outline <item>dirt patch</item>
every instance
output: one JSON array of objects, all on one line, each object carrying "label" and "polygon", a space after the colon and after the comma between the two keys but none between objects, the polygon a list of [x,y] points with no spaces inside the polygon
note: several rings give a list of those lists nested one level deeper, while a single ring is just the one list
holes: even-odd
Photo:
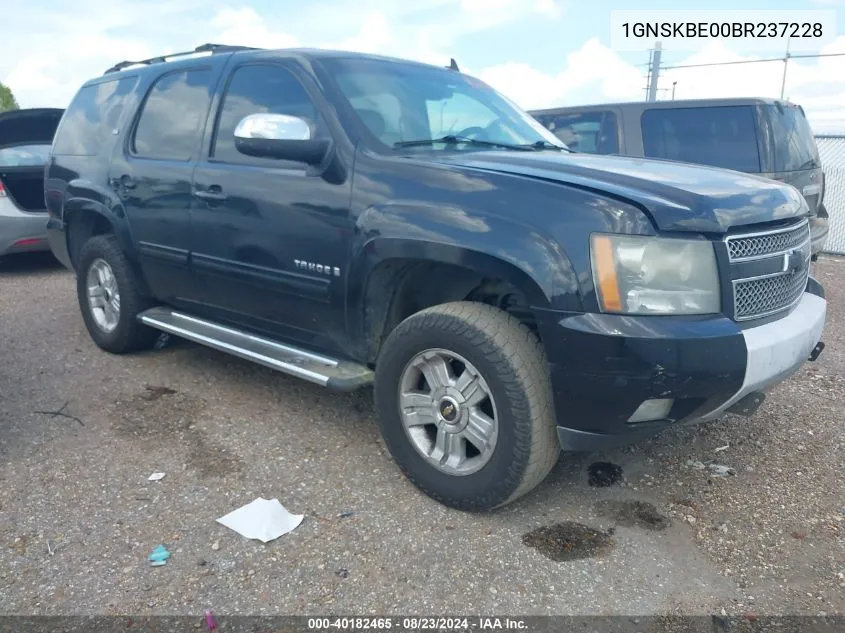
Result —
[{"label": "dirt patch", "polygon": [[609,462],[594,462],[588,468],[588,482],[590,486],[597,487],[608,487],[617,483],[622,480],[623,469],[616,464]]},{"label": "dirt patch", "polygon": [[13,551],[19,556],[25,556],[27,553],[27,549],[30,543],[30,536],[25,534],[15,537],[9,547]]},{"label": "dirt patch", "polygon": [[614,546],[614,541],[609,534],[576,522],[562,522],[536,529],[523,535],[522,540],[523,544],[536,549],[546,557],[557,562],[562,562],[586,558],[591,558],[609,551]]},{"label": "dirt patch", "polygon": [[172,439],[185,433],[195,421],[204,407],[204,403],[198,399],[178,392],[166,387],[148,387],[141,392],[129,398],[116,401],[112,408],[112,427],[119,435],[136,439]]},{"label": "dirt patch", "polygon": [[633,527],[656,531],[665,530],[670,524],[670,520],[658,511],[654,505],[646,502],[636,501],[601,501],[595,504],[594,509],[598,515],[611,519],[620,526]]}]

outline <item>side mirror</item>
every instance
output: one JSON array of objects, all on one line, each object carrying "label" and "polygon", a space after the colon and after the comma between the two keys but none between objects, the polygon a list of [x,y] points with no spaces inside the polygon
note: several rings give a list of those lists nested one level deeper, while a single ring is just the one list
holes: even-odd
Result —
[{"label": "side mirror", "polygon": [[313,139],[311,126],[303,119],[289,115],[266,113],[257,113],[245,117],[237,125],[234,132],[236,149],[243,154],[255,157],[296,161],[311,165],[319,164],[327,153],[330,143],[329,139]]}]

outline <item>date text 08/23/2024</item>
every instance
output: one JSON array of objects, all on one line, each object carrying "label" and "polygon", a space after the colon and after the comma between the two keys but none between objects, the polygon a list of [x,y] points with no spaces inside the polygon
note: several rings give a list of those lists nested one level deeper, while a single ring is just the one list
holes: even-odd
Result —
[{"label": "date text 08/23/2024", "polygon": [[308,618],[307,625],[308,630],[315,631],[345,630],[350,631],[377,630],[417,631],[431,630],[440,631],[500,630],[526,630],[528,625],[524,619],[504,617],[420,617],[360,617]]}]

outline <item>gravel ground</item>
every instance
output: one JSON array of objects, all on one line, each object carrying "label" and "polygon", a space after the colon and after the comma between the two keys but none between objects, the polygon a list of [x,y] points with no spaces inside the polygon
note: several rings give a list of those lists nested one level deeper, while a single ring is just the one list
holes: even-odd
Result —
[{"label": "gravel ground", "polygon": [[[829,315],[823,356],[774,390],[753,418],[728,417],[717,423],[672,430],[650,441],[606,454],[564,455],[546,482],[527,498],[490,515],[467,515],[438,506],[403,479],[379,440],[372,417],[370,392],[341,396],[184,341],[150,353],[116,357],[97,350],[85,332],[76,303],[73,277],[46,257],[29,257],[0,264],[0,614],[197,614],[207,607],[226,614],[416,613],[625,614],[684,613],[832,614],[845,612],[845,263],[828,257],[814,272],[828,288]],[[275,498],[306,519],[294,532],[266,545],[243,539],[214,520],[259,496]],[[590,466],[599,460],[621,466],[621,480],[608,487],[589,486]],[[161,543],[173,553],[165,567],[148,567],[146,556]],[[723,477],[710,471],[710,464],[729,466],[734,474]],[[593,479],[613,480],[613,469],[594,469]],[[159,483],[146,481],[150,473],[167,473]]]}]

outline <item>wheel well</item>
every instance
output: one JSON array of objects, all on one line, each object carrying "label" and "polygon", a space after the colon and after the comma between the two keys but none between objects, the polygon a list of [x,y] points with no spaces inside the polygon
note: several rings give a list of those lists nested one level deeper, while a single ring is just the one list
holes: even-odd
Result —
[{"label": "wheel well", "polygon": [[365,300],[365,325],[366,339],[369,343],[368,360],[374,362],[384,341],[396,326],[406,318],[426,308],[454,301],[473,301],[494,306],[511,314],[537,334],[536,321],[525,294],[512,284],[500,278],[488,276],[473,270],[456,265],[407,259],[409,260],[390,260],[379,265],[369,277]]},{"label": "wheel well", "polygon": [[98,213],[87,211],[79,211],[72,214],[68,219],[68,250],[71,261],[75,268],[79,253],[86,242],[94,236],[108,234],[114,232],[113,228],[108,219]]}]

